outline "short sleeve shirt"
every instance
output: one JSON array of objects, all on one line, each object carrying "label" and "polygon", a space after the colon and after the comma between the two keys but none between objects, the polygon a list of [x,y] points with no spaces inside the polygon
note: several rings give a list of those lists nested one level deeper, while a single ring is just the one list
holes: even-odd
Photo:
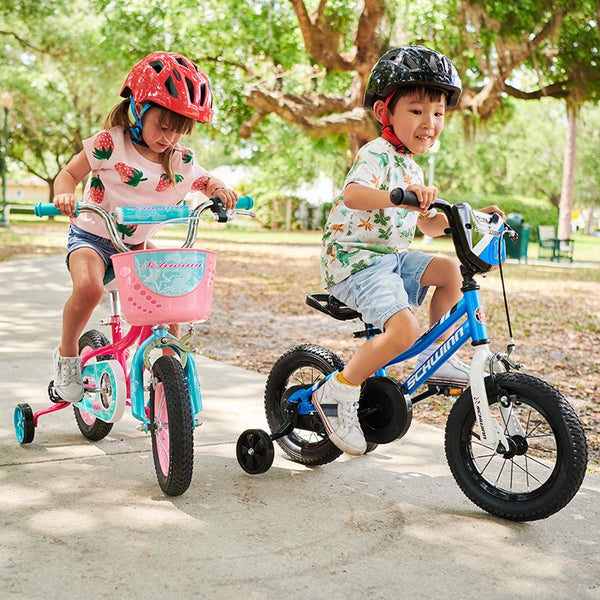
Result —
[{"label": "short sleeve shirt", "polygon": [[[344,204],[342,192],[335,200],[325,226],[321,256],[321,274],[323,286],[327,288],[345,279],[352,274],[373,264],[380,256],[406,250],[414,237],[418,215],[416,211],[393,207],[373,210],[348,209]],[[410,155],[398,153],[392,144],[379,136],[360,149],[344,182],[344,188],[351,183],[356,183],[379,190],[389,190],[399,187],[404,189],[411,184],[423,184],[423,172]]]},{"label": "short sleeve shirt", "polygon": [[[91,173],[84,191],[84,201],[98,205],[112,213],[116,207],[131,206],[175,205],[189,192],[198,191],[204,192],[210,177],[207,171],[194,163],[193,151],[182,146],[173,153],[172,163],[175,180],[174,185],[165,173],[161,164],[149,161],[137,151],[130,137],[129,132],[118,126],[107,131],[102,131],[83,141],[84,151],[91,167]],[[102,237],[109,238],[103,219],[93,213],[83,212],[77,217],[72,218],[73,225]],[[144,242],[153,225],[118,225],[124,243],[135,245]]]}]

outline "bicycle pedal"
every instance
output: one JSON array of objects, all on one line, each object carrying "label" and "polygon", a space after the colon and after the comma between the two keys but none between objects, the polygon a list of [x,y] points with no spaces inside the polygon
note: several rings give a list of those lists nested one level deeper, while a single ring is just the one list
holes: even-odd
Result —
[{"label": "bicycle pedal", "polygon": [[450,383],[443,381],[438,381],[431,379],[427,381],[428,388],[437,388],[438,392],[446,396],[460,396],[463,392],[466,386],[466,385],[454,383]]},{"label": "bicycle pedal", "polygon": [[54,388],[54,382],[52,379],[48,385],[48,394],[50,401],[56,404],[59,403],[63,403],[65,402],[56,392]]}]

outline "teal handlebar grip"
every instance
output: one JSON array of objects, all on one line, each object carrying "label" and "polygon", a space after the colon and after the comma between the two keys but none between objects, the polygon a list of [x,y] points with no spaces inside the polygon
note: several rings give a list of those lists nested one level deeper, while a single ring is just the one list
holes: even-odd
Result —
[{"label": "teal handlebar grip", "polygon": [[[60,210],[55,207],[52,203],[45,203],[39,202],[34,205],[34,214],[36,217],[53,216],[57,216],[62,214]],[[77,210],[76,208],[75,215],[78,214]]]},{"label": "teal handlebar grip", "polygon": [[252,209],[254,205],[254,201],[252,197],[248,196],[243,196],[238,199],[236,204],[235,209],[240,210],[248,210]]}]

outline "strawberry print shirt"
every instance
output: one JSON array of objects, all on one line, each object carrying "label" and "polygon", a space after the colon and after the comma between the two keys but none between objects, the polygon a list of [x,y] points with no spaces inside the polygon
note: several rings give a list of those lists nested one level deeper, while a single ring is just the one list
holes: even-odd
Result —
[{"label": "strawberry print shirt", "polygon": [[[116,207],[131,206],[175,205],[190,191],[205,191],[210,175],[206,170],[194,163],[193,152],[183,147],[173,153],[172,160],[176,186],[172,185],[161,164],[151,162],[141,155],[136,149],[127,131],[117,126],[107,131],[102,131],[83,141],[84,151],[91,167],[91,173],[84,191],[84,202],[96,204],[112,213]],[[104,238],[108,238],[106,227],[100,216],[87,212],[83,212],[77,217],[72,218],[72,223],[82,229]],[[143,243],[154,225],[118,225],[124,243],[135,244]]]},{"label": "strawberry print shirt", "polygon": [[[382,255],[407,250],[414,236],[418,216],[418,212],[396,207],[371,210],[348,209],[343,203],[343,192],[335,199],[325,226],[321,256],[321,277],[324,288],[328,288],[360,270],[370,266]],[[398,153],[392,144],[379,137],[360,148],[344,183],[344,188],[351,183],[356,183],[379,190],[391,190],[398,187],[405,188],[412,184],[423,184],[423,172],[410,155]]]}]

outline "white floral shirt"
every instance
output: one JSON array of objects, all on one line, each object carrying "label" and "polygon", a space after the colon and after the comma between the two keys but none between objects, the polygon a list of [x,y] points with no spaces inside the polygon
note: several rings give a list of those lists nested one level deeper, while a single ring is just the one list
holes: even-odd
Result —
[{"label": "white floral shirt", "polygon": [[[417,212],[395,207],[372,210],[349,209],[344,204],[343,191],[335,200],[325,226],[321,256],[321,276],[325,289],[340,282],[356,272],[369,266],[380,256],[406,250],[414,237],[418,216]],[[352,182],[380,190],[391,190],[398,187],[405,188],[412,184],[423,184],[423,172],[410,155],[398,153],[392,144],[379,137],[360,148],[344,183],[344,188]]]}]

